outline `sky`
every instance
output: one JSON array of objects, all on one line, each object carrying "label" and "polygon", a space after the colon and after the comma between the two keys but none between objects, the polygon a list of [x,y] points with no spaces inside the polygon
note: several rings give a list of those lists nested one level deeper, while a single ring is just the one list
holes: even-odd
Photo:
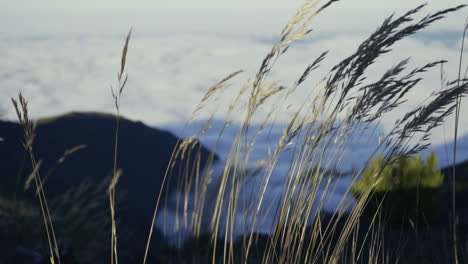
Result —
[{"label": "sky", "polygon": [[[200,0],[196,1],[188,0],[171,1],[161,0],[140,0],[136,1],[116,0],[103,0],[97,1],[93,0],[71,1],[50,0],[38,1],[22,0],[10,1],[2,0],[2,7],[5,10],[28,10],[69,9],[106,9],[110,8],[123,9],[130,9],[134,8],[139,9],[180,8],[197,8],[201,9],[212,8],[267,8],[284,9],[286,8],[295,9],[304,1],[300,0],[238,0],[234,1],[220,0]],[[396,0],[392,1],[380,0],[342,0],[337,4],[342,8],[374,8],[379,9],[410,8],[421,3],[430,2],[431,6],[437,9],[447,7],[447,1],[443,0],[424,1],[418,0],[406,1],[408,0]],[[464,2],[459,0],[451,0],[449,4],[454,5]]]}]

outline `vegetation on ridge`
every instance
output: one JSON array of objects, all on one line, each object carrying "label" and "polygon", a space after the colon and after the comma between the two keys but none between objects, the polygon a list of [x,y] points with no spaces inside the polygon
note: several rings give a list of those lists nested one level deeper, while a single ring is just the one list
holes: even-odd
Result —
[{"label": "vegetation on ridge", "polygon": [[397,156],[395,161],[386,165],[383,162],[383,155],[379,154],[376,159],[372,161],[364,172],[360,180],[353,185],[353,191],[357,197],[369,189],[373,192],[366,209],[371,217],[380,212],[387,223],[398,227],[405,224],[425,224],[437,217],[440,212],[442,193],[442,187],[444,176],[438,169],[437,158],[433,151],[427,158],[427,164],[425,164],[420,154],[416,157],[412,157],[406,158],[401,156]]}]

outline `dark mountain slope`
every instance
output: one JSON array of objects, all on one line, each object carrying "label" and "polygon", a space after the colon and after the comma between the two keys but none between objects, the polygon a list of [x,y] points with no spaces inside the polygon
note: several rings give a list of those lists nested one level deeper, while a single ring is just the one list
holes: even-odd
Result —
[{"label": "dark mountain slope", "polygon": [[[71,113],[63,116],[39,120],[35,131],[34,152],[37,160],[42,160],[42,165],[40,169],[41,176],[45,181],[45,191],[49,200],[58,197],[67,190],[77,185],[85,179],[91,178],[97,183],[112,175],[114,156],[114,142],[116,123],[115,116],[93,113]],[[138,249],[138,258],[142,257],[145,242],[143,238],[148,233],[153,211],[157,196],[162,186],[163,177],[173,150],[179,139],[171,133],[149,127],[140,122],[135,122],[122,118],[120,124],[117,167],[122,169],[123,173],[117,186],[117,193],[126,193],[125,197],[119,207],[117,213],[120,233],[124,235],[126,231],[134,232],[140,241],[132,241],[132,246]],[[23,139],[22,127],[18,123],[0,121],[0,137],[4,139],[0,144],[0,195],[9,199],[17,199],[22,198],[33,199],[32,193],[35,189],[34,184],[29,192],[24,192],[24,186],[25,180],[31,171],[31,162],[22,145]],[[195,150],[200,150],[202,169],[210,152],[197,142]],[[65,151],[81,145],[86,146],[67,156],[63,163],[59,162]],[[176,188],[177,181],[172,179],[167,190],[170,191]],[[191,158],[190,163],[192,168],[195,161]],[[180,168],[176,166],[173,172],[178,172]],[[172,173],[171,178],[177,177],[176,173]],[[160,238],[156,235],[155,240]]]}]

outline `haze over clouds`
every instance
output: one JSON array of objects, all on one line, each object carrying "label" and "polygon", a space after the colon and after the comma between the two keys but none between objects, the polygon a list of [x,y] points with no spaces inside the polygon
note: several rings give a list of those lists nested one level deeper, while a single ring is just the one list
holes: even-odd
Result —
[{"label": "haze over clouds", "polygon": [[[248,0],[229,1],[223,0],[200,0],[195,2],[188,0],[171,1],[157,0],[138,0],[130,2],[123,0],[103,0],[98,2],[91,0],[84,0],[77,2],[65,2],[57,0],[44,0],[39,3],[25,0],[9,1],[2,0],[2,4],[6,10],[20,10],[29,9],[33,10],[62,9],[111,9],[131,9],[140,8],[144,9],[153,8],[192,8],[196,9],[217,8],[245,8],[294,9],[303,3],[303,0],[256,0],[252,1]],[[341,8],[365,8],[380,9],[385,8],[389,9],[408,8],[412,5],[422,4],[428,2],[423,0],[414,0],[409,3],[405,0],[395,0],[390,2],[383,0],[342,0],[339,4]],[[448,2],[441,0],[431,1],[431,6],[436,9],[445,8]],[[450,3],[454,5],[465,3],[461,0],[451,0]]]},{"label": "haze over clouds", "polygon": [[[228,74],[239,69],[247,70],[233,84],[224,97],[212,105],[212,109],[224,104],[255,71],[277,38],[279,31],[302,1],[236,1],[232,3],[206,0],[197,2],[196,7],[192,1],[178,1],[178,5],[169,6],[161,1],[141,1],[130,4],[124,1],[106,2],[79,1],[70,6],[58,1],[48,0],[40,4],[23,1],[6,1],[0,21],[5,26],[0,29],[0,54],[4,62],[0,65],[0,84],[4,92],[0,96],[0,114],[12,120],[16,117],[8,99],[21,91],[29,100],[33,117],[54,115],[73,110],[114,111],[109,86],[116,84],[116,73],[119,67],[121,49],[126,32],[131,25],[134,31],[130,44],[127,66],[129,80],[122,102],[122,113],[130,118],[139,119],[154,125],[186,121],[208,87]],[[273,72],[271,80],[287,86],[292,84],[310,62],[325,50],[330,50],[329,56],[299,92],[287,102],[296,105],[304,101],[304,94],[309,92],[335,63],[352,53],[361,41],[376,29],[383,19],[395,11],[398,15],[424,1],[412,1],[410,6],[406,1],[339,1],[310,24],[314,30],[308,39],[295,44],[280,60]],[[449,61],[445,69],[448,81],[456,78],[462,29],[467,10],[462,10],[424,30],[417,36],[400,42],[391,54],[384,56],[369,70],[368,75],[371,80],[376,78],[387,68],[408,57],[412,57],[410,68],[443,58]],[[407,105],[389,119],[394,119],[423,100],[431,92],[440,88],[439,68],[422,75],[426,78],[414,91]],[[449,7],[445,1],[434,1],[421,13],[420,17],[430,11]],[[434,135],[435,142],[441,142],[442,137],[439,132]],[[461,123],[462,133],[468,132],[468,125]],[[383,123],[388,129],[393,123],[388,120]],[[464,1],[453,1],[451,7]],[[466,98],[462,111],[466,109]]]}]

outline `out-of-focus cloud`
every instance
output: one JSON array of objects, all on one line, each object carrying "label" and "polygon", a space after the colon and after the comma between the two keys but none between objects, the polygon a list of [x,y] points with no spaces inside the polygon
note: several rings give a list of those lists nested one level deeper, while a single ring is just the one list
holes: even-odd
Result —
[{"label": "out-of-focus cloud", "polygon": [[[149,10],[138,14],[131,10],[127,13],[114,11],[91,11],[72,14],[32,15],[25,20],[19,14],[0,17],[10,26],[2,28],[0,51],[3,61],[0,67],[0,84],[4,91],[0,96],[0,112],[8,118],[15,119],[15,114],[8,100],[20,91],[29,99],[32,117],[39,117],[58,114],[68,111],[81,110],[113,111],[113,103],[110,94],[110,85],[116,85],[116,73],[119,68],[120,56],[124,38],[129,25],[133,25],[134,31],[130,44],[127,66],[129,80],[122,99],[122,114],[152,124],[185,121],[209,87],[231,72],[241,69],[247,70],[227,88],[219,100],[210,103],[208,109],[224,108],[248,77],[252,77],[266,54],[278,38],[278,33],[292,12],[278,10],[265,12],[238,10],[234,12],[207,10],[201,11],[175,10],[153,13]],[[352,53],[369,34],[376,29],[386,15],[376,16],[381,13],[391,13],[382,8],[372,14],[373,19],[355,12],[358,6],[350,7],[350,12],[341,14],[340,7],[336,4],[310,24],[314,30],[308,38],[293,45],[278,62],[271,75],[271,80],[289,87],[298,78],[308,64],[325,50],[331,51],[320,68],[312,73],[309,79],[299,91],[291,96],[285,104],[298,105],[333,65]],[[435,60],[446,59],[445,71],[448,80],[456,79],[461,40],[461,30],[464,19],[457,19],[466,12],[461,11],[424,30],[414,37],[403,40],[395,46],[392,53],[383,56],[366,72],[370,80],[378,78],[387,68],[408,57],[412,58],[409,67],[413,68]],[[409,96],[409,102],[385,120],[384,127],[391,128],[393,120],[419,103],[433,91],[440,89],[439,68],[422,75],[424,79]],[[282,120],[288,119],[288,111],[280,111]],[[468,126],[461,123],[461,133],[468,132]],[[434,137],[439,143],[442,139],[441,133],[435,133]],[[263,110],[268,111],[272,107],[267,105]],[[445,133],[451,133],[450,127]]]},{"label": "out-of-focus cloud", "polygon": [[[208,87],[228,74],[239,69],[246,70],[224,94],[224,99],[232,98],[246,79],[254,74],[264,56],[274,43],[276,36],[272,33],[257,32],[258,34],[210,30],[209,28],[192,32],[148,31],[139,32],[136,27],[129,48],[127,68],[129,79],[122,101],[122,111],[124,115],[153,124],[186,121]],[[1,112],[9,118],[14,118],[14,111],[9,103],[9,98],[15,96],[20,90],[29,99],[32,117],[38,117],[59,114],[66,111],[83,110],[113,111],[113,104],[110,94],[110,85],[116,85],[116,73],[119,68],[120,56],[124,35],[106,32],[74,35],[72,27],[68,33],[32,37],[26,32],[3,36],[0,53],[4,62],[0,65],[0,84],[3,88]],[[289,86],[297,79],[308,64],[323,51],[330,50],[329,55],[318,70],[313,72],[303,88],[291,97],[288,103],[297,104],[304,102],[304,95],[310,91],[335,63],[351,54],[368,35],[342,32],[334,34],[313,34],[306,40],[295,44],[278,62],[271,75],[273,81],[279,80],[282,85]],[[369,79],[375,79],[389,67],[406,58],[411,57],[410,67],[416,67],[435,60],[445,59],[449,61],[445,68],[447,79],[456,79],[461,38],[454,35],[449,40],[416,35],[397,44],[392,53],[383,56],[368,72]],[[422,75],[425,79],[409,96],[409,102],[390,116],[386,127],[390,128],[393,120],[418,104],[433,91],[440,89],[440,74],[438,68]],[[213,109],[227,103],[221,100],[212,104]],[[461,123],[461,133],[467,132],[468,126]]]},{"label": "out-of-focus cloud", "polygon": [[[306,1],[300,0],[240,0],[236,1],[218,0],[201,0],[197,1],[183,0],[178,1],[148,0],[136,0],[131,2],[122,0],[103,0],[99,1],[85,0],[77,2],[66,2],[55,0],[44,0],[39,3],[22,0],[11,1],[1,0],[3,7],[9,10],[28,9],[32,10],[63,9],[113,9],[141,9],[164,8],[185,8],[196,9],[217,8],[221,9],[240,8],[279,9],[294,9]],[[409,8],[413,6],[423,4],[428,1],[420,0],[412,0],[411,2],[403,0],[386,1],[384,0],[361,0],[347,1],[343,0],[333,4],[339,8],[393,9]],[[430,5],[434,8],[443,8],[447,7],[447,2],[442,0],[431,1]],[[462,0],[451,0],[449,4],[454,5],[464,3]],[[312,2],[319,2],[323,5],[329,1],[309,1]]]}]

